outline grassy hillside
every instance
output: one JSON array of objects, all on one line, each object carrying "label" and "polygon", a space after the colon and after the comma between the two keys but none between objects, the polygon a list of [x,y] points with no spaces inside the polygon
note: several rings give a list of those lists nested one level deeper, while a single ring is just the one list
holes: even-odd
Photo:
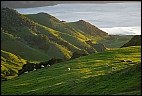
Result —
[{"label": "grassy hillside", "polygon": [[91,24],[90,23],[83,20],[80,20],[76,22],[72,22],[68,24],[71,25],[71,26],[79,31],[83,32],[85,34],[92,36],[93,35],[95,37],[103,37],[108,35],[109,34],[101,30],[95,26]]},{"label": "grassy hillside", "polygon": [[[54,57],[61,58],[66,60],[71,58],[73,52],[81,50],[84,50],[88,52],[89,53],[96,52],[96,50],[91,46],[84,41],[89,40],[87,37],[79,32],[78,32],[69,26],[61,22],[61,21],[50,15],[45,13],[41,13],[32,15],[32,18],[29,19],[29,16],[27,19],[27,16],[20,14],[16,11],[8,8],[2,8],[1,10],[2,24],[1,28],[2,34],[2,49],[19,55],[23,58],[33,61],[45,61],[45,57],[48,60]],[[34,52],[30,54],[33,56],[28,56],[29,52],[29,51]],[[35,17],[39,19],[36,20],[34,19]],[[19,46],[15,46],[16,43]],[[44,24],[48,23],[47,24],[47,25]],[[45,23],[40,23],[43,22]]]},{"label": "grassy hillside", "polygon": [[[95,26],[91,24],[88,22],[81,20],[77,22],[69,22],[61,21],[54,17],[46,13],[37,13],[39,14],[34,14],[24,15],[34,21],[39,23],[40,24],[56,30],[60,32],[59,36],[68,42],[81,49],[85,50],[89,53],[91,53],[95,50],[93,49],[97,50],[92,46],[91,46],[85,42],[92,39],[91,37],[93,36],[94,38],[98,37],[97,38],[101,37],[102,39],[103,37],[108,35],[107,33],[101,30]],[[96,42],[95,43],[93,39],[94,45]]]},{"label": "grassy hillside", "polygon": [[[70,58],[71,54],[69,50],[67,48],[63,47],[63,45],[62,43],[66,42],[55,36],[55,31],[43,26],[41,26],[37,24],[31,20],[20,14],[10,9],[6,8],[4,9],[2,9],[2,29],[1,27],[2,35],[2,49],[12,52],[19,55],[24,58],[28,60],[35,61],[43,61],[48,60],[54,57],[63,58],[65,59]],[[73,50],[78,49],[72,45],[68,43],[66,43],[67,46],[72,48]],[[31,51],[31,55],[32,56],[28,55],[30,52],[28,51]],[[9,14],[13,15],[10,17],[8,17]],[[61,43],[60,44],[55,41],[57,40],[57,41]],[[52,40],[50,38],[52,38],[56,40]],[[18,46],[15,46],[15,44],[18,44]],[[55,49],[56,50],[51,50],[51,49]],[[52,52],[52,55],[48,55],[51,54]],[[25,53],[24,54],[24,55],[21,54]],[[8,36],[10,35],[11,37]],[[10,39],[12,38],[13,40]],[[66,52],[67,51],[69,52]],[[65,52],[67,53],[64,53]]]},{"label": "grassy hillside", "polygon": [[34,14],[24,15],[27,17],[36,22],[40,24],[56,30],[67,34],[73,35],[81,39],[87,39],[85,40],[89,39],[87,37],[80,33],[78,33],[80,32],[76,30],[71,26],[69,25],[65,22],[61,21],[53,16],[49,15],[51,14],[45,13],[37,13],[39,14]]},{"label": "grassy hillside", "polygon": [[15,36],[7,32],[5,32],[1,30],[1,49],[9,52],[12,52],[13,54],[21,56],[23,59],[30,61],[43,61],[47,60],[49,56],[43,52],[39,51],[41,50],[35,49],[32,47],[24,43],[22,39]]},{"label": "grassy hillside", "polygon": [[[58,64],[52,65],[52,66],[41,69],[35,70],[37,71],[30,72],[27,74],[20,75],[20,76],[2,83],[1,88],[2,86],[1,93],[3,95],[22,95],[20,94],[27,95],[39,95],[37,94],[44,95],[57,95],[55,94],[62,95],[111,95],[113,94],[118,95],[116,94],[125,95],[139,95],[141,94],[140,89],[141,91],[141,64],[140,66],[141,60],[141,47],[139,46],[133,46],[131,47],[117,48],[109,50],[105,52],[101,53],[96,53],[86,56],[75,59]],[[127,62],[127,59],[128,60],[132,62]],[[67,69],[70,68],[70,71]]]},{"label": "grassy hillside", "polygon": [[136,35],[137,36],[133,36],[133,38],[130,38],[132,39],[121,47],[135,46],[140,46],[141,44],[141,35]]},{"label": "grassy hillside", "polygon": [[9,52],[2,50],[1,51],[1,74],[2,78],[8,78],[9,80],[9,78],[17,76],[18,70],[22,68],[23,64],[27,63],[25,62],[27,61],[23,59],[19,56],[17,56]]}]

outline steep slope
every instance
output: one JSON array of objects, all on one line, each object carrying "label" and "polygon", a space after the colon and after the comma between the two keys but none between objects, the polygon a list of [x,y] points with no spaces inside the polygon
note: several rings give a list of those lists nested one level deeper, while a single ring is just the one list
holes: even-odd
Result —
[{"label": "steep slope", "polygon": [[31,47],[25,43],[25,40],[23,43],[23,39],[20,37],[15,36],[11,34],[12,33],[6,31],[5,33],[4,30],[1,30],[1,48],[2,50],[6,50],[6,51],[14,53],[15,55],[19,55],[20,56],[26,60],[31,61],[41,61],[46,60],[48,59],[48,55],[44,53],[37,49]]},{"label": "steep slope", "polygon": [[[12,36],[14,43],[10,43],[12,44],[8,46],[9,42],[11,42],[11,38],[7,40],[5,40],[2,38],[2,49],[19,55],[24,57],[21,58],[27,59],[30,56],[26,56],[30,50],[32,50],[36,51],[34,55],[31,58],[32,61],[45,61],[46,59],[48,60],[54,57],[60,58],[63,59],[70,59],[72,55],[73,52],[84,50],[85,51],[88,53],[96,52],[96,50],[90,45],[85,42],[88,40],[90,40],[90,38],[89,38],[77,31],[73,28],[67,24],[64,23],[54,17],[50,15],[45,13],[41,13],[33,15],[29,15],[27,16],[20,14],[16,11],[8,8],[2,8],[1,11],[2,14],[1,15],[2,22],[0,23],[2,24],[1,29],[2,33],[2,37],[6,38],[9,38],[5,36]],[[33,58],[36,57],[40,55],[34,56],[38,53],[44,57],[45,58]],[[21,52],[25,52],[24,55],[20,55],[24,53],[21,53],[16,51],[20,49],[21,49],[23,50],[20,50]],[[16,42],[18,45],[18,47],[15,46]],[[21,48],[22,46],[26,46],[25,47]],[[24,48],[25,48],[24,51],[23,48]]]},{"label": "steep slope", "polygon": [[[56,57],[60,57],[65,59],[70,58],[71,54],[71,53],[70,50],[68,49],[69,48],[72,49],[71,51],[76,50],[80,50],[71,44],[67,42],[61,38],[58,37],[58,32],[54,30],[44,26],[38,24],[29,19],[13,10],[6,8],[2,8],[4,9],[1,9],[2,22],[1,31],[3,31],[4,34],[9,34],[13,36],[15,39],[15,41],[17,41],[21,43],[23,43],[28,46],[32,48],[33,49],[39,51],[36,53],[46,54],[46,58],[47,56],[50,57],[46,59],[49,59],[55,56]],[[4,41],[6,40],[2,40],[2,46],[7,45],[9,44],[3,43],[3,41],[6,42]],[[53,56],[50,56],[47,54],[52,53]],[[56,50],[51,50],[51,49],[55,49]],[[17,48],[14,50],[18,50]],[[7,50],[11,50],[11,51],[13,50],[9,49]],[[26,50],[22,50],[20,51],[24,51]],[[3,37],[8,36],[6,35]],[[65,47],[69,47],[68,48],[65,48]],[[27,53],[26,53],[27,55],[29,54]],[[45,60],[44,57],[43,60]],[[5,48],[4,46],[3,48]]]},{"label": "steep slope", "polygon": [[[58,28],[53,29],[38,23],[39,22],[34,22],[34,21],[28,18],[24,15],[20,14],[16,11],[12,9],[6,8],[2,8],[1,11],[1,49],[5,51],[13,54],[13,56],[19,56],[22,58],[31,62],[41,62],[49,60],[52,58],[59,58],[65,60],[69,59],[71,58],[73,53],[75,52],[82,51],[86,53],[89,53],[96,52],[94,48],[85,42],[86,38],[84,35],[80,35],[78,36],[83,36],[82,38],[78,38],[77,35],[73,35],[75,31],[70,31],[73,33],[71,34],[66,34],[64,30],[64,32],[60,32],[57,30]],[[6,68],[5,69],[1,74],[3,75],[3,77],[9,76],[8,77],[12,76],[16,76],[18,71],[20,67],[16,69],[12,66],[15,66],[14,63],[11,66],[11,68],[9,68],[9,65],[2,61],[2,68]],[[49,21],[46,21],[50,24],[48,25],[54,25],[54,23],[60,22],[59,20],[54,17],[50,15],[46,15],[42,13],[40,13],[40,14],[49,18],[52,18],[48,20],[48,19],[44,18],[42,18]],[[66,29],[66,24],[65,26],[61,26],[61,29]],[[56,24],[57,26],[61,24]],[[22,66],[22,65],[23,64],[19,65]],[[15,73],[10,73],[13,72]]]},{"label": "steep slope", "polygon": [[90,23],[83,20],[80,20],[76,22],[68,23],[71,25],[76,29],[78,29],[82,32],[91,36],[93,35],[95,37],[99,36],[100,37],[106,36],[109,34],[101,30],[95,26],[91,24]]},{"label": "steep slope", "polygon": [[36,22],[45,26],[47,26],[53,29],[55,29],[61,32],[62,32],[72,35],[72,34],[81,39],[87,40],[90,39],[87,35],[93,36],[92,35],[96,37],[101,37],[99,36],[103,37],[108,35],[107,33],[101,30],[95,26],[91,24],[90,23],[83,20],[80,20],[76,22],[69,22],[61,21],[54,17],[46,13],[45,13],[41,12],[43,13],[34,14],[24,15]]},{"label": "steep slope", "polygon": [[[106,51],[107,52],[101,53],[96,53],[86,56],[82,57],[72,60],[53,65],[52,66],[41,69],[21,75],[11,80],[6,81],[2,83],[1,88],[2,86],[1,93],[3,95],[7,95],[11,94],[16,95],[39,95],[37,94],[44,95],[62,95],[114,95],[140,95],[141,93],[141,52],[141,47],[139,46],[132,46],[130,47],[118,48]],[[70,68],[70,70],[67,69]]]},{"label": "steep slope", "polygon": [[[92,53],[92,51],[94,47],[93,47],[86,43],[86,41],[90,40],[91,39],[90,36],[92,36],[92,33],[94,37],[103,37],[107,35],[107,34],[108,33],[104,32],[93,25],[90,24],[90,23],[83,21],[83,24],[79,25],[81,24],[77,23],[78,24],[77,26],[79,27],[75,27],[76,25],[72,26],[74,25],[72,23],[64,22],[66,21],[61,21],[54,17],[46,13],[40,13],[36,14],[32,14],[26,15],[25,16],[42,25],[47,26],[51,28],[61,32],[60,36],[64,39],[77,47],[85,50],[90,53]],[[87,51],[86,49],[87,47]]]},{"label": "steep slope", "polygon": [[135,35],[137,36],[133,36],[133,38],[128,42],[121,47],[135,46],[140,46],[141,44],[141,35]]},{"label": "steep slope", "polygon": [[82,39],[86,39],[87,41],[88,38],[77,31],[73,28],[67,24],[66,23],[66,22],[61,21],[56,18],[55,17],[50,15],[46,13],[45,13],[41,12],[43,13],[34,14],[24,15],[26,16],[32,20],[34,20],[34,21],[39,23],[40,24],[51,28],[56,30],[67,34],[74,35],[74,36],[79,38]]}]

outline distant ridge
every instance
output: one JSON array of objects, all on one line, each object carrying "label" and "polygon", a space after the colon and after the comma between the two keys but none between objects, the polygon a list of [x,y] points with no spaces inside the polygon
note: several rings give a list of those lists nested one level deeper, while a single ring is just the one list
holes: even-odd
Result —
[{"label": "distant ridge", "polygon": [[70,23],[73,27],[78,29],[87,34],[91,35],[92,37],[92,35],[96,37],[96,36],[100,36],[100,37],[108,35],[109,34],[105,32],[93,25],[88,22],[87,22],[83,20],[78,20],[80,21]]},{"label": "distant ridge", "polygon": [[68,4],[75,3],[92,3],[97,4],[112,3],[117,3],[132,2],[136,2],[134,1],[39,1],[41,2],[37,1],[1,1],[1,7],[17,8],[26,8],[37,7],[48,6],[52,6],[57,4],[61,4],[70,3]]}]

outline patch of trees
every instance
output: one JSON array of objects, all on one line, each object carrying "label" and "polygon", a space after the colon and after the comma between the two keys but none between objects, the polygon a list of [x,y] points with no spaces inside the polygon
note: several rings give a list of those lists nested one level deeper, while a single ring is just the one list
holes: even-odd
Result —
[{"label": "patch of trees", "polygon": [[36,70],[44,67],[48,67],[52,65],[63,61],[62,59],[53,58],[49,60],[44,62],[40,62],[39,64],[27,62],[27,63],[23,65],[22,69],[18,70],[18,75],[20,75],[24,73],[28,73],[28,72]]}]

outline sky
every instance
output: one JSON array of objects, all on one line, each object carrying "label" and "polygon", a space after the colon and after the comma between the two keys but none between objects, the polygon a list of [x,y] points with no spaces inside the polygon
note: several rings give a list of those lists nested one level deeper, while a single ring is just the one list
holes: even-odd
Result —
[{"label": "sky", "polygon": [[49,6],[30,8],[19,8],[15,9],[20,13],[25,14],[35,14],[40,12],[44,12],[52,15],[61,20],[69,22],[74,22],[82,19],[94,25],[108,33],[112,35],[118,35],[116,34],[123,35],[140,35],[141,33],[141,2],[127,2],[123,3],[114,3],[96,4],[87,3],[67,4],[58,4],[53,6]]}]

